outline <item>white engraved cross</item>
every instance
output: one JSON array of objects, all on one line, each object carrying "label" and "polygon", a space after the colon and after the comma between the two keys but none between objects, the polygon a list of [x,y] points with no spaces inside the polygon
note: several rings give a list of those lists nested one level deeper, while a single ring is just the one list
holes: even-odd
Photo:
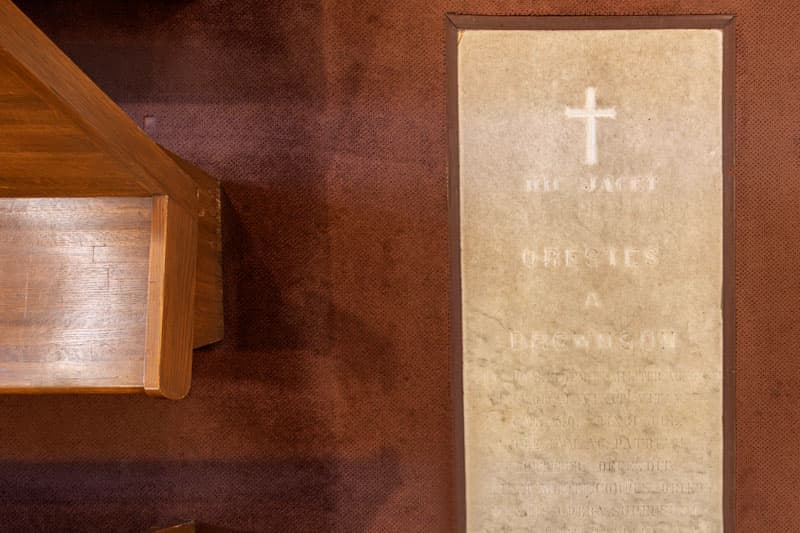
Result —
[{"label": "white engraved cross", "polygon": [[616,118],[616,112],[615,108],[596,109],[596,87],[588,87],[586,90],[586,96],[585,107],[580,109],[565,107],[565,114],[567,118],[577,118],[586,120],[586,132],[585,165],[596,165],[598,162],[597,137],[597,118]]}]

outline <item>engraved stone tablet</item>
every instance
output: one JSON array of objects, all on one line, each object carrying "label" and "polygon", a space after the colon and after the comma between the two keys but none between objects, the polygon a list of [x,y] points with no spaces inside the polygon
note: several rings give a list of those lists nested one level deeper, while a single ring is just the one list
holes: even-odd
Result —
[{"label": "engraved stone tablet", "polygon": [[457,148],[455,170],[460,252],[461,373],[467,530],[472,532],[609,533],[655,533],[722,532],[724,519],[723,343],[724,199],[723,71],[724,43],[722,28],[650,29],[459,29],[456,48]]}]

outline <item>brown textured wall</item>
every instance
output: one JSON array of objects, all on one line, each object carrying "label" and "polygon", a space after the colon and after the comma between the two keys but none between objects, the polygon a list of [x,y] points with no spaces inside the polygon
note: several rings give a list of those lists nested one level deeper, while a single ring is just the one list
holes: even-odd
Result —
[{"label": "brown textured wall", "polygon": [[20,6],[141,124],[151,115],[148,130],[158,141],[222,179],[227,196],[224,219],[227,339],[220,345],[196,352],[193,390],[188,399],[174,403],[137,396],[0,397],[0,531],[137,531],[184,516],[242,531],[445,532],[454,524],[448,367],[447,165],[444,37],[446,12],[493,14],[623,14],[734,13],[737,17],[736,197],[738,350],[737,369],[737,514],[741,533],[800,532],[800,275],[800,48],[800,4],[796,0],[476,1],[408,0],[401,2],[350,0],[153,0],[128,1],[20,1]]}]

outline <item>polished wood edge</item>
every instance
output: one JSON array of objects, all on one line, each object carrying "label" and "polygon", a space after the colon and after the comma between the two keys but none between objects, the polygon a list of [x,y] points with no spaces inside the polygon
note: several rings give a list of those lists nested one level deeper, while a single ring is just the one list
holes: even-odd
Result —
[{"label": "polished wood edge", "polygon": [[195,349],[221,341],[224,336],[224,313],[222,267],[221,186],[220,181],[193,164],[170,151],[162,147],[165,152],[192,178],[199,188],[198,239],[193,344]]},{"label": "polished wood edge", "polygon": [[197,220],[184,207],[165,196],[154,197],[150,254],[148,302],[146,325],[146,342],[143,386],[147,394],[174,399],[184,398],[189,391],[191,379],[194,294],[197,251]]},{"label": "polished wood edge", "polygon": [[[195,329],[193,340],[194,348],[199,348],[222,341],[224,337],[224,308],[222,262],[222,229],[221,184],[217,179],[205,192],[214,206],[212,211],[199,211],[198,226],[203,225],[198,231],[198,273],[196,278],[194,323]],[[211,238],[199,238],[206,236],[206,232],[214,236]],[[202,302],[202,306],[198,306],[197,301]]]},{"label": "polished wood edge", "polygon": [[163,326],[164,288],[166,245],[166,225],[168,202],[168,198],[164,196],[153,197],[151,228],[151,237],[149,253],[148,291],[147,300],[145,352],[145,358],[143,384],[146,390],[151,389],[157,390],[160,378],[160,361],[162,345]]},{"label": "polished wood edge", "polygon": [[70,387],[58,386],[50,387],[37,385],[30,387],[0,387],[0,394],[27,395],[41,395],[52,394],[56,395],[75,394],[126,394],[141,393],[145,390],[141,387],[110,387],[106,386],[100,387],[89,387],[85,386],[77,387]]},{"label": "polished wood edge", "polygon": [[[92,140],[101,149],[127,168],[138,184],[146,191],[143,195],[167,195],[192,210],[196,209],[196,190],[192,181],[152,140],[21,11],[9,0],[0,0],[0,48],[11,56],[25,70],[44,87],[46,100],[73,120]],[[85,192],[75,191],[66,185],[63,191],[53,191],[52,196],[86,196]],[[112,189],[104,194],[113,194]],[[130,195],[128,187],[125,194]]]},{"label": "polished wood edge", "polygon": [[722,96],[723,142],[723,274],[722,301],[723,331],[723,512],[725,533],[736,533],[735,406],[736,357],[735,296],[735,183],[733,171],[735,160],[735,15],[599,16],[522,16],[446,14],[447,119],[449,148],[448,183],[448,208],[450,272],[450,312],[451,390],[454,424],[454,465],[457,491],[455,499],[456,531],[466,532],[466,495],[463,396],[463,348],[461,304],[460,222],[458,91],[458,39],[461,30],[580,30],[605,29],[720,29],[723,34],[723,92]]}]

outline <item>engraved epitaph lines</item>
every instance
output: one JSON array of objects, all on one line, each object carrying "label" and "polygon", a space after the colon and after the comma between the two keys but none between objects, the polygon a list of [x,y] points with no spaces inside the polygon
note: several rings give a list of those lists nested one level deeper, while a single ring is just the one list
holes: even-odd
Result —
[{"label": "engraved epitaph lines", "polygon": [[587,87],[585,105],[583,109],[565,107],[565,116],[568,118],[576,118],[586,120],[586,133],[585,164],[592,166],[598,164],[597,135],[597,118],[616,118],[616,112],[615,108],[604,108],[598,109],[596,106],[596,87]]}]

